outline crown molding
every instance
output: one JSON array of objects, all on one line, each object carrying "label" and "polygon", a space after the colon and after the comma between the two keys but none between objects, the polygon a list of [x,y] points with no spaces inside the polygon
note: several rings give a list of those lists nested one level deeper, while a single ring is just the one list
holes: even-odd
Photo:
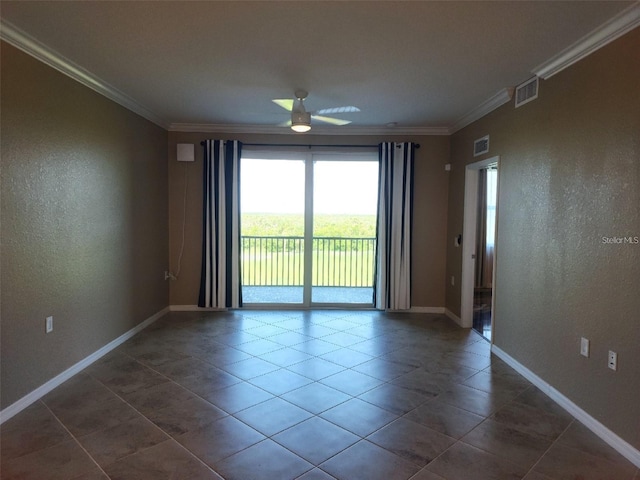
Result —
[{"label": "crown molding", "polygon": [[448,129],[451,135],[491,112],[501,106],[510,101],[513,95],[514,88],[510,87],[506,87],[501,90],[478,106],[461,118]]},{"label": "crown molding", "polygon": [[[10,44],[120,105],[169,131],[221,133],[228,134],[292,134],[289,128],[263,125],[170,123],[117,89],[5,20],[0,18],[0,38]],[[542,79],[547,79],[640,25],[640,0],[629,7],[544,63],[533,69],[533,73]],[[504,88],[450,126],[424,127],[407,127],[345,126],[338,128],[331,126],[313,126],[311,134],[318,135],[450,135],[458,131],[511,100],[514,88]]]},{"label": "crown molding", "polygon": [[85,69],[81,67],[12,24],[0,18],[0,38],[10,44],[91,89],[129,110],[143,117],[166,130],[170,124],[156,114]]},{"label": "crown molding", "polygon": [[546,80],[556,74],[587,56],[640,25],[640,2],[636,2],[628,8],[624,10],[614,17],[550,59],[533,69],[533,73],[539,77]]},{"label": "crown molding", "polygon": [[[0,19],[0,38],[15,47],[120,105],[169,131],[221,133],[228,134],[293,134],[288,127],[261,125],[174,123],[170,123],[98,77],[44,44],[4,19]],[[324,126],[313,126],[313,135],[449,135],[449,127],[357,127],[353,126],[340,128]]]},{"label": "crown molding", "polygon": [[[636,2],[602,25],[583,37],[578,41],[539,66],[533,69],[532,73],[545,80],[573,64],[640,25],[640,2]],[[511,100],[515,88],[505,88],[484,102],[460,119],[449,128],[451,135],[477,120]]]},{"label": "crown molding", "polygon": [[319,126],[313,125],[311,130],[305,133],[297,134],[291,131],[289,127],[263,125],[217,124],[173,123],[168,126],[168,131],[183,132],[214,133],[229,134],[261,134],[308,135],[329,135],[333,136],[346,135],[354,136],[359,135],[449,135],[451,130],[447,127],[389,127],[343,126],[339,127],[331,126]]}]

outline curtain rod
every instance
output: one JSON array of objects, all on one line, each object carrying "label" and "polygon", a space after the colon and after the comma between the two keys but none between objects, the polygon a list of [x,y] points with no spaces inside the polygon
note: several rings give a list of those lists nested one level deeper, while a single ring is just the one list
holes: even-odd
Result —
[{"label": "curtain rod", "polygon": [[[378,148],[378,144],[374,145],[359,145],[355,144],[335,145],[330,145],[320,144],[316,145],[304,144],[289,144],[269,143],[271,144],[263,143],[243,143],[243,146],[271,147],[306,147],[310,149],[314,147],[329,148]],[[205,145],[205,141],[201,141],[200,143],[201,147]],[[414,144],[416,149],[420,148],[420,144]]]}]

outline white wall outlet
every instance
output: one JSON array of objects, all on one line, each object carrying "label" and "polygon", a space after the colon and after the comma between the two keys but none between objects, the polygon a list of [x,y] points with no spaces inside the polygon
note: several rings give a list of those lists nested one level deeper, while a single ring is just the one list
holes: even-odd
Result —
[{"label": "white wall outlet", "polygon": [[51,333],[53,330],[53,316],[47,316],[45,322],[45,329],[46,333]]},{"label": "white wall outlet", "polygon": [[608,368],[609,368],[615,371],[617,370],[617,353],[613,351],[609,351],[608,356]]},{"label": "white wall outlet", "polygon": [[580,352],[581,355],[588,358],[590,354],[590,341],[586,338],[582,337],[581,339]]}]

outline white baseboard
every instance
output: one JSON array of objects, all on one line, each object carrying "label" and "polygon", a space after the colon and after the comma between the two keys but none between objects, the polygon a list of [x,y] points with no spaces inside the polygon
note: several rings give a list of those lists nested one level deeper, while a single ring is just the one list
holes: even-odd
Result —
[{"label": "white baseboard", "polygon": [[443,314],[446,312],[445,311],[444,307],[430,307],[412,306],[409,311],[412,313],[418,313],[439,314]]},{"label": "white baseboard", "polygon": [[227,308],[208,308],[200,307],[197,305],[169,305],[169,311],[176,312],[199,311],[227,311]]},{"label": "white baseboard", "polygon": [[[389,310],[389,312],[396,312],[394,313],[402,312],[417,313],[440,314],[445,314],[445,307],[429,307],[413,306],[408,310]],[[196,305],[171,305],[169,308],[170,311],[175,312],[202,311],[226,311],[229,309],[223,308],[203,308]],[[259,305],[251,304],[246,308],[251,309],[259,308],[262,309],[272,309],[274,307],[267,304],[263,305]],[[295,306],[279,305],[275,309],[289,309],[291,308],[296,309],[305,308],[298,305]]]},{"label": "white baseboard", "polygon": [[640,451],[636,449],[630,444],[621,438],[545,381],[498,347],[494,345],[490,348],[493,353],[527,379],[579,421],[619,453],[626,458],[640,469]]},{"label": "white baseboard", "polygon": [[73,376],[99,359],[153,323],[164,315],[170,311],[168,306],[153,315],[122,335],[88,356],[83,359],[34,390],[0,412],[0,425],[17,414],[69,379]]},{"label": "white baseboard", "polygon": [[[196,305],[172,305],[168,308],[173,312],[200,311],[226,311],[229,309],[223,308],[203,308]],[[434,314],[445,314],[445,307],[425,307],[413,306],[408,310],[388,310],[394,312],[427,313]],[[285,309],[292,308],[296,309],[305,308],[298,305],[292,307],[288,306],[278,305],[275,309]],[[248,307],[251,308],[258,308],[269,309],[274,307],[267,304],[257,306],[253,304]]]},{"label": "white baseboard", "polygon": [[447,310],[446,307],[444,312],[446,316],[452,320],[457,324],[462,327],[465,328],[460,317],[456,315],[448,309]]}]

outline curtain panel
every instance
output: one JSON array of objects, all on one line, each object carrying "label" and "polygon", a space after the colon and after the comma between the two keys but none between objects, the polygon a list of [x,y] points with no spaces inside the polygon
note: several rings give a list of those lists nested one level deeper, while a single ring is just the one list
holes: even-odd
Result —
[{"label": "curtain panel", "polygon": [[375,308],[383,310],[405,310],[411,308],[411,242],[412,220],[413,176],[415,146],[412,142],[398,143],[385,142],[379,145],[379,160],[380,164],[379,181],[377,239],[376,268],[374,296]]},{"label": "curtain panel", "polygon": [[240,251],[240,160],[242,144],[236,141],[206,140],[204,144],[202,265],[198,306],[205,308],[236,308],[241,306]]}]

